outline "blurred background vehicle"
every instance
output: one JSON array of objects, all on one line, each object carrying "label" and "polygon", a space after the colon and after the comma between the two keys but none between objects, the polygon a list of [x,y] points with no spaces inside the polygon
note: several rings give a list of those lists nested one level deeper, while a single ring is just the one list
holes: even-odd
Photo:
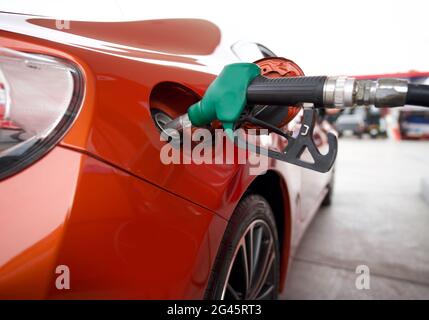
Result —
[{"label": "blurred background vehicle", "polygon": [[366,109],[366,116],[364,126],[364,133],[368,133],[371,138],[383,137],[387,137],[386,124],[383,114],[381,110],[374,107],[369,107],[371,108]]},{"label": "blurred background vehicle", "polygon": [[365,124],[365,110],[361,108],[354,109],[349,109],[345,110],[340,114],[335,123],[335,127],[340,137],[344,135],[351,134],[355,135],[359,138],[361,138],[364,132]]},{"label": "blurred background vehicle", "polygon": [[364,134],[368,135],[372,138],[383,137],[383,138],[387,137],[387,131],[385,117],[386,112],[375,107],[365,108],[347,109],[335,115],[328,115],[327,120],[334,125],[340,137],[344,135],[354,135],[361,139]]},{"label": "blurred background vehicle", "polygon": [[[397,127],[398,137],[401,139],[429,139],[429,110],[425,108],[410,106],[405,107],[394,111],[392,113],[395,125],[397,122]],[[409,81],[418,84],[429,84],[429,77],[426,77],[426,74],[417,73],[411,74],[408,78]]]},{"label": "blurred background vehicle", "polygon": [[407,106],[405,109],[398,111],[399,116],[398,121],[399,131],[401,139],[429,139],[429,111],[425,110],[422,108]]}]

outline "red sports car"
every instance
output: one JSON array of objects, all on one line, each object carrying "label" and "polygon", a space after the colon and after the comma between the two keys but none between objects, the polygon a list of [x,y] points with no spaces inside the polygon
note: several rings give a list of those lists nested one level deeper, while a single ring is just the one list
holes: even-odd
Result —
[{"label": "red sports car", "polygon": [[[161,140],[157,125],[186,111],[189,106],[200,99],[223,65],[241,60],[258,61],[263,73],[272,77],[302,75],[301,69],[290,60],[275,57],[271,51],[259,44],[226,43],[218,27],[205,20],[176,19],[123,22],[103,22],[61,21],[40,16],[0,13],[0,298],[61,299],[275,299],[283,293],[290,258],[310,220],[321,204],[330,202],[334,170],[323,174],[269,159],[267,171],[257,175],[248,174],[250,163],[203,164],[163,164],[160,159],[161,148],[169,142]],[[321,151],[327,148],[326,123],[321,122],[314,131],[314,137]],[[266,137],[273,148],[282,148],[283,140]],[[285,126],[296,129],[300,120],[299,115]]]}]

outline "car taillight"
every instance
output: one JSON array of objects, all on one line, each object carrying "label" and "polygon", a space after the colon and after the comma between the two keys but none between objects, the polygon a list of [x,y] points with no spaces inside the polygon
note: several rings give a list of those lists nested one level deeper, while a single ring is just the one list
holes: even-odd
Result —
[{"label": "car taillight", "polygon": [[0,180],[11,175],[24,168],[41,157],[56,144],[70,126],[78,111],[83,97],[83,81],[79,70],[70,63],[55,58],[37,54],[31,54],[19,52],[5,48],[0,48]]}]

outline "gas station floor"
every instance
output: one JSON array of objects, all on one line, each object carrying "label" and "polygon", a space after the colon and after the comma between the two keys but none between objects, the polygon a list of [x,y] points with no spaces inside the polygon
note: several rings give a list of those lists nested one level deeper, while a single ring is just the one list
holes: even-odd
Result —
[{"label": "gas station floor", "polygon": [[[335,193],[332,206],[320,210],[307,230],[293,259],[287,282],[286,299],[429,299],[429,205],[423,199],[421,192],[421,181],[424,176],[429,177],[429,142],[419,141],[399,141],[344,138],[340,140],[336,171]],[[355,283],[358,276],[355,269],[360,265],[366,265],[369,269],[369,279],[370,289],[357,289]]]}]

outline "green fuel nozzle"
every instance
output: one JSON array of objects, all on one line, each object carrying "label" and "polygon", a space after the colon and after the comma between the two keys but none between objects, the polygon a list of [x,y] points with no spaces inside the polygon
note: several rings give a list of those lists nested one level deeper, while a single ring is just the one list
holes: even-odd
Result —
[{"label": "green fuel nozzle", "polygon": [[233,134],[234,125],[242,113],[246,104],[246,100],[247,90],[249,85],[253,79],[260,75],[260,69],[256,64],[250,63],[236,63],[227,65],[216,79],[212,83],[208,88],[202,100],[196,103],[189,108],[187,114],[193,126],[202,126],[210,124],[213,120],[218,120],[222,123],[223,127],[228,135]]}]

